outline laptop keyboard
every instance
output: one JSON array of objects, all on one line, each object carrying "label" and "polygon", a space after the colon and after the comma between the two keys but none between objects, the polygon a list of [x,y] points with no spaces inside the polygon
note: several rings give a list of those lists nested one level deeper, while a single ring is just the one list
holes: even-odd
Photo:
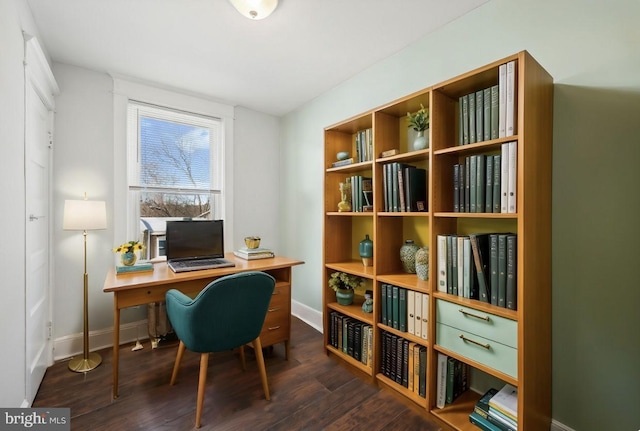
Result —
[{"label": "laptop keyboard", "polygon": [[223,259],[211,258],[209,259],[200,259],[184,261],[173,261],[169,262],[169,266],[174,272],[178,272],[201,269],[211,269],[221,267],[229,267],[236,266],[230,261]]}]

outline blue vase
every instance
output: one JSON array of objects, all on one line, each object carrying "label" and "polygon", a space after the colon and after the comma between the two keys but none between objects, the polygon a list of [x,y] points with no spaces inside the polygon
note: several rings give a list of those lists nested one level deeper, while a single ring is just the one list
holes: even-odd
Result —
[{"label": "blue vase", "polygon": [[362,260],[364,266],[373,266],[373,242],[370,240],[369,235],[366,235],[364,239],[359,243],[359,253]]},{"label": "blue vase", "polygon": [[133,252],[126,252],[121,255],[121,261],[124,266],[132,266],[136,263],[137,257],[137,255]]},{"label": "blue vase", "polygon": [[351,289],[338,289],[336,292],[336,297],[338,304],[343,305],[350,305],[353,303],[354,295],[354,291]]}]

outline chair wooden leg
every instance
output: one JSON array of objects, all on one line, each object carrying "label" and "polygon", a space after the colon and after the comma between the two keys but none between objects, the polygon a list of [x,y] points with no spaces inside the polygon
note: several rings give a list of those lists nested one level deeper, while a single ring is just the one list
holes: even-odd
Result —
[{"label": "chair wooden leg", "polygon": [[174,367],[171,378],[170,385],[174,385],[175,381],[176,381],[179,368],[184,352],[186,347],[182,341],[180,341]]},{"label": "chair wooden leg", "polygon": [[207,374],[208,365],[209,353],[202,353],[201,355],[199,377],[196,412],[196,422],[195,427],[200,429],[202,411],[205,389]]},{"label": "chair wooden leg", "polygon": [[260,338],[259,337],[252,341],[259,369],[261,377],[262,384],[266,399],[270,401],[270,397],[268,384],[266,371]]},{"label": "chair wooden leg", "polygon": [[245,358],[244,345],[241,345],[239,348],[240,357],[242,370],[245,371],[246,371],[246,365]]}]

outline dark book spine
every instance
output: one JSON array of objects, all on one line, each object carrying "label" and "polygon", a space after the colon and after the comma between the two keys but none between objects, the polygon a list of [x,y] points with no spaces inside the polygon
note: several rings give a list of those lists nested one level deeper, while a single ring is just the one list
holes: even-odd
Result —
[{"label": "dark book spine", "polygon": [[403,379],[403,369],[404,357],[403,359],[404,349],[403,351],[404,339],[401,337],[396,337],[396,355],[395,364],[396,368],[395,377],[395,382],[402,385]]},{"label": "dark book spine", "polygon": [[487,213],[493,213],[493,162],[494,156],[490,155],[486,157],[485,182],[485,207],[484,211]]},{"label": "dark book spine", "polygon": [[490,294],[491,294],[487,279],[488,267],[488,234],[471,234],[470,237],[475,267],[476,267],[479,291],[479,300],[485,302],[490,303]]},{"label": "dark book spine", "polygon": [[476,142],[476,97],[475,93],[470,93],[468,96],[468,100],[469,132],[469,143],[471,144]]},{"label": "dark book spine", "polygon": [[470,158],[470,182],[469,186],[470,192],[470,203],[469,212],[473,213],[477,212],[476,206],[477,204],[477,156],[473,154]]},{"label": "dark book spine", "polygon": [[517,241],[517,235],[509,235],[507,238],[507,276],[506,299],[506,308],[516,310],[517,308]]},{"label": "dark book spine", "polygon": [[493,191],[492,196],[493,208],[492,213],[501,213],[501,155],[493,155]]},{"label": "dark book spine", "polygon": [[406,388],[408,388],[409,374],[409,340],[403,338],[402,345],[402,357],[403,361],[402,362],[402,385]]},{"label": "dark book spine", "polygon": [[426,346],[419,346],[419,373],[418,392],[419,396],[426,398],[426,373],[427,361]]},{"label": "dark book spine", "polygon": [[498,234],[490,234],[489,237],[490,261],[489,267],[490,269],[490,286],[491,294],[490,303],[494,305],[498,305],[499,268],[498,238]]},{"label": "dark book spine", "polygon": [[492,139],[491,136],[491,88],[487,88],[483,90],[483,101],[484,105],[483,120],[483,140],[487,141],[488,140]]},{"label": "dark book spine", "polygon": [[387,298],[386,299],[387,293],[387,284],[385,283],[381,283],[380,293],[381,297],[381,323],[385,325],[387,325],[387,310],[386,306]]},{"label": "dark book spine", "polygon": [[506,307],[506,293],[507,271],[507,264],[506,235],[501,233],[498,237],[498,286],[497,305],[501,307]]},{"label": "dark book spine", "polygon": [[469,99],[468,95],[462,96],[462,114],[463,136],[463,145],[466,145],[470,143],[469,138]]},{"label": "dark book spine", "polygon": [[476,172],[477,176],[476,183],[476,212],[480,213],[484,212],[485,208],[486,183],[485,166],[485,155],[476,155]]},{"label": "dark book spine", "polygon": [[399,297],[398,328],[400,331],[407,332],[407,290],[404,288],[398,288]]},{"label": "dark book spine", "polygon": [[399,329],[399,286],[392,286],[392,327],[395,329]]},{"label": "dark book spine", "polygon": [[454,192],[453,196],[454,200],[453,205],[453,212],[460,212],[460,184],[459,180],[460,170],[460,164],[455,164],[453,168],[453,178]]},{"label": "dark book spine", "polygon": [[482,142],[484,139],[484,95],[483,90],[480,90],[475,93],[475,102],[476,108],[475,112],[476,138],[476,142]]}]

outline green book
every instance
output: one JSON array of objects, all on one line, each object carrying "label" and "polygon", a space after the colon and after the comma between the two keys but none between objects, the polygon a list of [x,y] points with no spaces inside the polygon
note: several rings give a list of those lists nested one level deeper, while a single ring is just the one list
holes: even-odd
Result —
[{"label": "green book", "polygon": [[490,286],[491,294],[490,303],[494,305],[498,305],[498,292],[499,280],[498,273],[499,275],[498,250],[498,234],[490,234],[489,237],[490,261],[489,265],[490,275]]},{"label": "green book", "polygon": [[456,359],[451,357],[447,357],[447,370],[446,393],[446,404],[450,404],[454,401],[455,379]]},{"label": "green book", "polygon": [[491,136],[491,88],[487,88],[483,90],[483,101],[484,105],[483,118],[483,140],[487,141],[488,140],[492,139]]},{"label": "green book", "polygon": [[470,422],[475,425],[479,428],[484,431],[502,431],[502,429],[489,422],[487,419],[479,414],[474,410],[469,417]]},{"label": "green book", "polygon": [[489,213],[493,213],[493,164],[494,156],[488,155],[486,158],[485,181],[486,184],[485,189],[485,207],[484,212]]},{"label": "green book", "polygon": [[468,95],[462,96],[462,112],[463,134],[463,145],[469,144],[469,99]]},{"label": "green book", "polygon": [[387,291],[387,284],[385,283],[381,283],[381,290],[380,288],[381,296],[381,323],[385,325],[387,325],[387,312],[386,307],[387,297],[386,299]]},{"label": "green book", "polygon": [[507,267],[506,234],[498,234],[498,284],[497,305],[501,307],[506,307],[506,291]]},{"label": "green book", "polygon": [[499,139],[499,85],[491,86],[491,124],[490,139]]},{"label": "green book", "polygon": [[458,106],[458,126],[459,124],[458,131],[459,134],[458,139],[458,145],[464,145],[464,131],[463,110],[463,97],[459,97]]},{"label": "green book", "polygon": [[485,206],[486,184],[485,166],[486,162],[485,163],[486,156],[481,154],[476,156],[476,208],[476,212],[480,213],[484,212]]},{"label": "green book", "polygon": [[470,203],[469,212],[473,213],[477,212],[476,208],[477,200],[476,202],[477,196],[477,155],[471,155],[470,158],[470,177],[469,175],[470,182],[469,186],[470,194]]},{"label": "green book", "polygon": [[475,107],[476,105],[475,114],[476,138],[476,142],[482,142],[484,139],[484,94],[483,90],[475,92]]},{"label": "green book", "polygon": [[469,128],[469,143],[471,144],[476,142],[476,97],[475,93],[470,93],[468,96],[468,106]]},{"label": "green book", "polygon": [[398,323],[398,328],[400,331],[407,332],[407,290],[403,288],[399,288],[399,300]]},{"label": "green book", "polygon": [[501,155],[493,155],[493,182],[492,203],[493,213],[501,213]]},{"label": "green book", "polygon": [[391,327],[393,327],[393,286],[387,283],[387,325]]},{"label": "green book", "polygon": [[506,308],[516,310],[517,308],[517,267],[516,263],[517,253],[517,235],[507,235],[507,264],[506,299]]},{"label": "green book", "polygon": [[399,287],[394,285],[392,288],[392,324],[391,326],[395,329],[399,329]]},{"label": "green book", "polygon": [[144,272],[153,271],[153,264],[149,262],[140,262],[130,266],[122,265],[116,265],[116,274],[128,273],[139,272]]},{"label": "green book", "polygon": [[465,212],[470,212],[470,175],[471,157],[467,156],[465,160],[465,173],[464,188],[465,186],[464,195],[464,202]]},{"label": "green book", "polygon": [[426,346],[419,346],[419,380],[418,393],[422,398],[426,397],[426,369],[427,361]]}]

